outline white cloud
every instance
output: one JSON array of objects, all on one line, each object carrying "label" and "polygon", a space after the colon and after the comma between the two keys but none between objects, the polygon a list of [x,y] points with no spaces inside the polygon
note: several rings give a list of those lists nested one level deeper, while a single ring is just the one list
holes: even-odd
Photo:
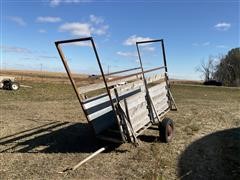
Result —
[{"label": "white cloud", "polygon": [[[128,45],[129,46],[137,44],[135,43],[141,41],[146,41],[153,40],[151,38],[147,37],[142,37],[134,35],[131,36],[127,39],[124,41],[124,45]],[[147,43],[146,45],[148,45]]]},{"label": "white cloud", "polygon": [[65,4],[72,3],[80,3],[91,2],[91,0],[50,0],[50,6],[54,7],[60,5],[60,3],[67,3]]},{"label": "white cloud", "polygon": [[91,35],[91,31],[90,24],[86,23],[82,23],[75,22],[71,23],[66,23],[60,26],[59,30],[63,32],[69,32],[73,35],[80,36],[89,36]]},{"label": "white cloud", "polygon": [[117,54],[121,56],[128,57],[137,57],[138,56],[137,53],[133,52],[126,52],[118,51]]},{"label": "white cloud", "polygon": [[56,56],[42,55],[37,56],[42,59],[58,59],[58,57]]},{"label": "white cloud", "polygon": [[91,27],[91,31],[93,34],[102,35],[106,34],[109,27],[108,25],[102,25],[104,26],[95,27]]},{"label": "white cloud", "polygon": [[216,48],[222,49],[226,49],[228,47],[224,45],[217,45]]},{"label": "white cloud", "polygon": [[26,22],[20,17],[16,16],[9,16],[8,19],[16,23],[21,26],[26,26]]},{"label": "white cloud", "polygon": [[86,47],[92,47],[92,46],[91,42],[87,41],[84,41],[80,42],[68,43],[67,45],[81,46]]},{"label": "white cloud", "polygon": [[209,46],[211,43],[208,41],[201,43],[194,43],[191,45],[196,46]]},{"label": "white cloud", "polygon": [[155,51],[155,47],[149,46],[145,46],[143,49],[143,50],[152,52]]},{"label": "white cloud", "polygon": [[1,49],[4,51],[2,52],[15,53],[27,53],[28,54],[33,52],[29,49],[20,47],[10,46],[0,46],[0,50]]},{"label": "white cloud", "polygon": [[52,23],[60,22],[62,19],[59,17],[54,17],[48,16],[44,17],[40,16],[41,17],[37,17],[36,21],[38,22],[45,23],[45,22]]},{"label": "white cloud", "polygon": [[55,7],[53,6],[58,6],[60,4],[61,0],[50,0],[50,6]]},{"label": "white cloud", "polygon": [[96,23],[94,24],[99,24],[104,23],[104,19],[102,17],[98,17],[92,14],[92,15],[89,16],[91,22]]},{"label": "white cloud", "polygon": [[217,30],[224,31],[228,30],[231,26],[231,24],[226,22],[221,22],[219,23],[214,26]]},{"label": "white cloud", "polygon": [[91,19],[87,22],[82,23],[78,22],[74,22],[66,23],[60,26],[59,30],[63,32],[69,32],[73,35],[80,36],[89,36],[93,34],[99,35],[103,35],[107,34],[107,30],[109,29],[109,26],[105,24],[104,25],[104,20],[102,17],[98,17],[94,15],[90,15],[89,18]]},{"label": "white cloud", "polygon": [[48,32],[44,29],[39,29],[38,32],[41,33],[45,33]]},{"label": "white cloud", "polygon": [[201,45],[204,46],[209,46],[210,44],[210,42],[205,42]]}]

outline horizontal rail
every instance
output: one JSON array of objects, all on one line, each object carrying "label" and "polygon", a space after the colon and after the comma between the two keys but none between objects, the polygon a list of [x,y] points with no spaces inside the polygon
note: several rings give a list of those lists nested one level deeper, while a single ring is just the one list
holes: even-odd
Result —
[{"label": "horizontal rail", "polygon": [[[78,88],[78,92],[81,94],[96,90],[101,89],[105,87],[105,84],[102,82],[101,82],[97,84],[93,84],[86,86],[80,87]],[[114,81],[110,82],[107,83],[108,88],[115,85],[122,82],[120,81],[122,80],[115,80],[114,78]],[[138,78],[132,77],[128,77],[130,78],[125,78],[126,81],[131,81],[136,79]]]},{"label": "horizontal rail", "polygon": [[[104,74],[105,78],[106,77],[113,75],[122,73],[136,70],[141,69],[141,67],[136,67],[138,68],[133,68],[119,71],[111,72],[113,73]],[[97,78],[101,78],[103,76],[101,75],[97,75],[93,77]]]},{"label": "horizontal rail", "polygon": [[152,40],[142,41],[136,42],[137,46],[139,44],[148,43],[161,42],[164,40],[162,39],[155,39],[157,40]]},{"label": "horizontal rail", "polygon": [[120,80],[129,78],[135,76],[142,74],[142,72],[137,72],[139,73],[130,74],[125,76],[121,76],[119,77],[107,80],[107,82],[111,82]]},{"label": "horizontal rail", "polygon": [[92,41],[92,37],[87,37],[85,38],[72,39],[66,40],[56,41],[55,44],[58,45],[59,44],[70,43],[84,41]]},{"label": "horizontal rail", "polygon": [[123,70],[110,73],[106,74],[103,75],[107,76],[117,74],[118,74],[122,73],[136,70],[141,69],[141,67],[137,67],[135,68],[134,68]]},{"label": "horizontal rail", "polygon": [[[110,82],[123,79],[128,78],[134,76],[136,76],[142,74],[142,72],[138,72],[138,73],[131,74],[124,76],[119,77],[112,79],[106,81],[109,82]],[[151,69],[144,71],[143,72],[143,73],[147,73],[158,70],[165,68],[165,66],[160,66],[162,67],[159,67]]]},{"label": "horizontal rail", "polygon": [[163,69],[167,66],[161,66],[159,67],[154,68],[144,71],[143,72],[143,73],[147,73],[158,70]]}]

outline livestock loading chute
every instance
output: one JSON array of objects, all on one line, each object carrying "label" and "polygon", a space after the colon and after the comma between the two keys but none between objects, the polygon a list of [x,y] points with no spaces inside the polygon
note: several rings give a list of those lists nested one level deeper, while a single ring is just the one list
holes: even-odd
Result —
[{"label": "livestock loading chute", "polygon": [[[165,142],[170,142],[173,136],[174,126],[172,119],[166,118],[166,113],[172,110],[177,110],[177,108],[171,92],[167,71],[168,73],[164,44],[163,38],[155,40],[136,42],[137,51],[139,63],[138,67],[131,68],[113,72],[104,73],[102,65],[94,41],[92,37],[85,38],[56,41],[55,44],[72,85],[88,122],[92,127],[97,138],[104,140],[120,143],[126,142],[139,143],[138,136],[151,126],[156,125],[159,127],[160,139]],[[71,70],[62,48],[60,45],[72,43],[82,43],[86,42],[90,43],[94,53],[100,73],[95,83],[79,87],[75,81]],[[143,64],[139,46],[148,44],[159,43],[162,51],[163,66],[160,66],[149,69],[145,69]],[[100,94],[89,96],[92,92],[101,92]]]}]

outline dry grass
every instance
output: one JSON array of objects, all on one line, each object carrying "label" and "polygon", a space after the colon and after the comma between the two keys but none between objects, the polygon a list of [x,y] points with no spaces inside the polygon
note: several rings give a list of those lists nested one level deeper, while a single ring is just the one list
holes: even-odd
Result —
[{"label": "dry grass", "polygon": [[109,151],[101,154],[75,171],[64,174],[58,174],[57,172],[74,165],[103,145],[94,139],[90,129],[85,120],[71,86],[66,84],[32,83],[26,83],[34,88],[22,88],[16,92],[0,90],[0,107],[1,112],[0,123],[0,167],[0,179],[143,179],[191,179],[226,178],[227,171],[231,171],[230,179],[240,179],[240,159],[239,155],[240,147],[240,135],[236,133],[223,133],[224,137],[230,137],[225,141],[234,143],[222,144],[218,137],[222,137],[220,131],[218,135],[210,134],[222,130],[240,127],[240,90],[232,88],[173,85],[172,89],[178,108],[178,112],[171,112],[167,115],[174,120],[176,129],[174,139],[169,145],[157,142],[158,131],[148,130],[140,138],[142,142],[138,148],[130,144],[124,144],[114,147]]}]

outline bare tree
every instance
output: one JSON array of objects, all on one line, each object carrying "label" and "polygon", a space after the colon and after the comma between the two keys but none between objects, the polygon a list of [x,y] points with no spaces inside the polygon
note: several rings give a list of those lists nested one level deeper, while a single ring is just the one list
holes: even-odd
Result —
[{"label": "bare tree", "polygon": [[211,55],[206,63],[205,61],[204,63],[204,60],[202,60],[200,65],[196,67],[196,71],[201,73],[204,78],[205,81],[207,81],[211,79],[213,79],[215,71],[214,59]]}]

